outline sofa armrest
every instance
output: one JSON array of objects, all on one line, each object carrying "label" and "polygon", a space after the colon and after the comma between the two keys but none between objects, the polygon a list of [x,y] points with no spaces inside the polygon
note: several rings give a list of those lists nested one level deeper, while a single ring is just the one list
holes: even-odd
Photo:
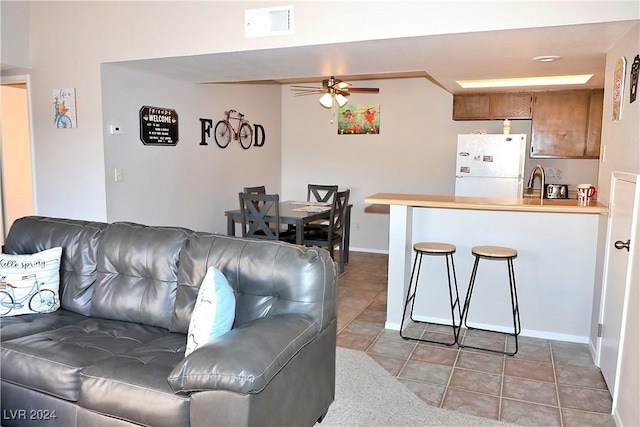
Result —
[{"label": "sofa armrest", "polygon": [[308,315],[289,314],[264,317],[232,330],[194,351],[172,370],[167,379],[174,393],[188,393],[206,390],[226,390],[245,394],[260,392],[283,367],[305,346],[318,336],[317,326]]}]

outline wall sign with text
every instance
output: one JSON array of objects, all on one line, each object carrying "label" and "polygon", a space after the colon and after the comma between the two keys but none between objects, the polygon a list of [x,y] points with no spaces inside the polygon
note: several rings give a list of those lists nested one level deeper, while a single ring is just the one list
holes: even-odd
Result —
[{"label": "wall sign with text", "polygon": [[[245,150],[253,147],[264,147],[266,135],[264,127],[260,124],[251,124],[247,122],[244,126],[248,126],[247,138],[243,137],[241,133],[242,129],[239,127],[237,132],[233,129],[229,123],[223,120],[219,121],[214,128],[212,119],[204,118],[199,118],[201,133],[201,140],[199,145],[204,146],[209,145],[208,140],[212,138],[212,129],[214,134],[213,138],[217,146],[222,149],[227,148],[232,138]],[[233,136],[229,135],[233,132]]]},{"label": "wall sign with text", "polygon": [[139,114],[140,120],[140,139],[146,145],[175,146],[178,142],[178,113],[173,109],[160,107],[144,106],[140,110]]}]

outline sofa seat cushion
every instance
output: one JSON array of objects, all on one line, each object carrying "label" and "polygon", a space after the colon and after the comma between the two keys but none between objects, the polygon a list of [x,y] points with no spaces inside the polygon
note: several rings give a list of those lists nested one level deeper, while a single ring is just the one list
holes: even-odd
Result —
[{"label": "sofa seat cushion", "polygon": [[188,396],[175,394],[167,382],[167,377],[171,371],[184,357],[186,338],[185,334],[169,334],[122,354],[97,363],[83,370],[80,376],[80,391],[78,403],[83,408],[137,424],[159,426],[189,426],[189,412],[190,400]]},{"label": "sofa seat cushion", "polygon": [[55,312],[46,314],[29,314],[3,318],[0,324],[0,340],[5,341],[28,335],[59,328],[65,326],[74,324],[86,318],[85,316],[62,309]]},{"label": "sofa seat cushion", "polygon": [[3,342],[1,352],[2,380],[72,401],[77,401],[80,381],[79,377],[81,369],[113,356],[125,353],[138,346],[168,333],[165,329],[137,324],[103,319],[87,318],[75,324]]}]

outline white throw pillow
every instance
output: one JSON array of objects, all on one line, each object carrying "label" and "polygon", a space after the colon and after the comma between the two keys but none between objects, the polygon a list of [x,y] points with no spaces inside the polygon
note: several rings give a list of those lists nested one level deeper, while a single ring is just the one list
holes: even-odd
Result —
[{"label": "white throw pillow", "polygon": [[30,255],[16,255],[0,254],[0,316],[11,316],[34,313],[47,313],[55,311],[60,307],[59,291],[60,273],[60,263],[62,248],[57,247]]},{"label": "white throw pillow", "polygon": [[189,325],[185,357],[202,345],[231,330],[235,316],[235,295],[226,278],[220,270],[212,266],[208,268],[207,272],[201,284]]}]

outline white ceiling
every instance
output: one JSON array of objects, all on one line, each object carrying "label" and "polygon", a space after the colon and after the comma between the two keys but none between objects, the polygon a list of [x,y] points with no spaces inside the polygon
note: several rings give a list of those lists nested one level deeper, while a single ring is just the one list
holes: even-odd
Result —
[{"label": "white ceiling", "polygon": [[[606,53],[637,21],[620,21],[607,23],[484,32],[363,41],[356,42],[235,52],[193,56],[131,61],[119,64],[140,70],[177,79],[201,83],[218,83],[247,82],[284,84],[306,82],[318,82],[332,75],[348,81],[413,76],[425,76],[451,93],[469,92],[457,86],[456,80],[594,73],[590,81],[580,88],[603,88]],[[539,63],[531,60],[534,56],[557,55],[562,59],[551,63]],[[539,87],[535,90],[543,90],[548,88]]]}]

